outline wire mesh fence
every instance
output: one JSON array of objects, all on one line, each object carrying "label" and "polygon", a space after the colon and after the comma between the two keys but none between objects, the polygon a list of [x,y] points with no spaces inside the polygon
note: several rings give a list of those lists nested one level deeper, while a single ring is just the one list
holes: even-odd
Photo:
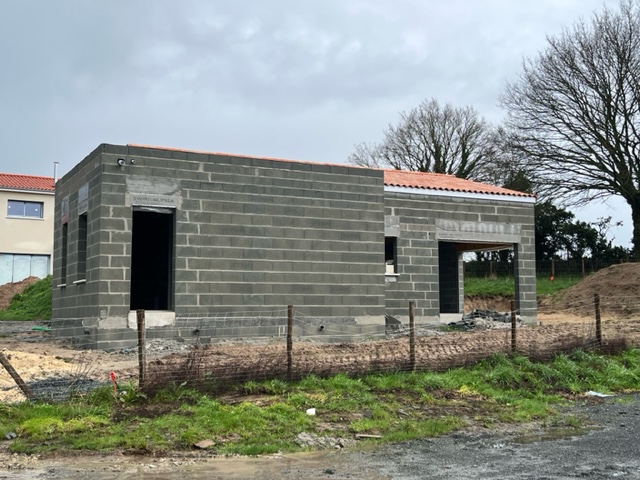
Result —
[{"label": "wire mesh fence", "polygon": [[[536,263],[536,275],[539,277],[583,277],[613,265],[634,262],[633,258],[586,258],[579,258],[539,260]],[[515,266],[513,261],[483,260],[468,260],[464,262],[464,272],[465,278],[509,278],[514,277],[514,272]]]},{"label": "wire mesh fence", "polygon": [[142,322],[128,334],[119,338],[111,332],[93,332],[92,335],[109,335],[112,341],[109,351],[79,349],[85,335],[74,328],[53,335],[47,326],[31,326],[22,322],[0,322],[3,367],[0,371],[0,402],[17,402],[29,398],[58,401],[86,394],[99,386],[113,387],[115,396],[134,390],[150,393],[166,387],[184,385],[213,394],[238,388],[249,391],[254,383],[266,380],[281,381],[297,380],[309,375],[326,376],[341,373],[354,376],[390,372],[415,371],[439,371],[471,364],[498,353],[509,354],[518,353],[536,360],[542,360],[578,349],[602,350],[617,349],[626,345],[640,346],[640,300],[634,297],[606,295],[574,302],[561,312],[546,311],[539,314],[540,325],[527,325],[520,321],[515,310],[493,318],[475,318],[455,324],[415,324],[411,321],[401,325],[357,324],[353,321],[316,317],[294,307],[201,316],[191,315],[176,318],[175,335],[163,338]]}]

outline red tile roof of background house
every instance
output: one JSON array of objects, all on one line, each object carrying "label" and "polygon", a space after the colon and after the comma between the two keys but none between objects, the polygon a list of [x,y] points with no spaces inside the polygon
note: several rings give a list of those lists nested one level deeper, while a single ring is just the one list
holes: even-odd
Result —
[{"label": "red tile roof of background house", "polygon": [[15,174],[0,173],[0,189],[25,190],[35,191],[54,192],[55,188],[53,177],[38,176]]},{"label": "red tile roof of background house", "polygon": [[463,179],[450,175],[431,173],[404,171],[402,170],[384,170],[384,185],[391,186],[432,190],[458,192],[512,196],[525,197],[535,197],[534,195],[474,181]]}]

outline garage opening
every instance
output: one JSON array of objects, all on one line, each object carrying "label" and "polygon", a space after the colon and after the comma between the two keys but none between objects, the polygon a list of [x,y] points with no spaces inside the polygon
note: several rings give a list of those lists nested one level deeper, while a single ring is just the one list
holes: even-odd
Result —
[{"label": "garage opening", "polygon": [[171,310],[173,306],[174,256],[174,229],[175,221],[173,209],[168,209],[148,207],[134,207],[132,233],[131,285],[130,310],[144,309],[149,310]]},{"label": "garage opening", "polygon": [[[438,246],[440,314],[464,314],[464,282],[465,272],[463,260],[465,255],[476,252],[516,251],[513,244],[502,244],[496,243],[439,241]],[[518,284],[514,281],[518,273],[513,273],[513,279],[517,292]],[[513,265],[518,264],[515,259]]]}]

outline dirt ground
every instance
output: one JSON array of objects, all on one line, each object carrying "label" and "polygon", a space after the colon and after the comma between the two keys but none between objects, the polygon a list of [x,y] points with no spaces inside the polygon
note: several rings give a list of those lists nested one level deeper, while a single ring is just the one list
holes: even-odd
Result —
[{"label": "dirt ground", "polygon": [[[593,338],[595,331],[593,293],[601,294],[603,338],[607,339],[622,338],[635,345],[640,345],[640,282],[640,264],[622,264],[599,271],[555,298],[541,300],[538,316],[540,327],[521,326],[517,335],[518,349],[526,353],[544,355],[580,339]],[[75,350],[70,342],[53,339],[46,331],[32,329],[34,324],[22,322],[0,322],[0,349],[28,385],[51,376],[109,382],[109,372],[115,371],[120,381],[135,380],[137,373],[137,355],[136,350],[113,352]],[[391,339],[351,344],[329,345],[296,341],[294,364],[301,374],[313,372],[323,374],[342,371],[355,373],[360,368],[391,367],[402,366],[408,350],[408,339],[406,335]],[[416,368],[441,369],[486,356],[487,352],[507,351],[510,346],[509,331],[498,329],[459,333],[419,332],[416,344]],[[205,363],[218,378],[251,379],[256,372],[286,368],[286,354],[284,342],[264,345],[223,343],[206,347],[198,359],[198,367]],[[175,349],[170,345],[161,350],[149,350],[150,370],[162,376],[173,375],[178,379],[184,374],[179,368],[194,368],[185,354],[185,345],[173,342]],[[468,298],[465,310],[476,308],[509,311],[511,299],[506,297]],[[12,379],[4,370],[0,368],[0,402],[16,402],[25,398]],[[16,291],[18,284],[8,284],[0,288],[0,292]],[[20,286],[24,288],[33,281],[27,279]],[[504,323],[495,327],[508,327]]]}]

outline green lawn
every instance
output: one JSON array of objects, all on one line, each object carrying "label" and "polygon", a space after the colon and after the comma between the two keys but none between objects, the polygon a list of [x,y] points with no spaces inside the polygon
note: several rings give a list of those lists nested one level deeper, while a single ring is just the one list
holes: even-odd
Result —
[{"label": "green lawn", "polygon": [[[504,277],[495,279],[477,278],[465,278],[464,287],[465,295],[484,296],[498,295],[509,296],[514,295],[515,285],[513,277]],[[578,276],[556,277],[553,281],[548,277],[538,277],[536,283],[537,295],[551,295],[568,288],[581,281],[584,277]]]}]

